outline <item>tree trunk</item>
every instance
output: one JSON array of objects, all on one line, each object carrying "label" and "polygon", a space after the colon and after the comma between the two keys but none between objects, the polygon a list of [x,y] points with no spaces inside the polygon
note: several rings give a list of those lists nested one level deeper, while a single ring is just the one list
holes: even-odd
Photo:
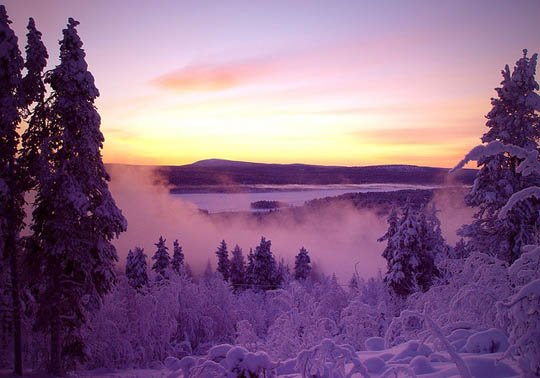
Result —
[{"label": "tree trunk", "polygon": [[10,232],[6,239],[5,247],[8,257],[9,255],[11,288],[12,304],[13,330],[14,344],[14,373],[19,376],[23,376],[22,351],[22,340],[21,317],[21,308],[19,288],[17,252],[17,236]]},{"label": "tree trunk", "polygon": [[49,372],[56,376],[63,376],[63,372],[61,354],[61,329],[60,318],[59,314],[58,309],[54,309],[51,315],[51,335],[50,361]]}]

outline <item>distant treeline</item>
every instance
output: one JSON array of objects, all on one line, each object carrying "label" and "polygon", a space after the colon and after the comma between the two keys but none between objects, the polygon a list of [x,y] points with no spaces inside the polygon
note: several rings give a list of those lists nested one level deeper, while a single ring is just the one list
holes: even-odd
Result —
[{"label": "distant treeline", "polygon": [[472,184],[477,170],[466,169],[450,175],[448,169],[402,165],[395,165],[356,167],[323,166],[296,164],[268,164],[226,161],[222,160],[210,160],[182,166],[168,166],[158,167],[158,173],[172,187],[172,191],[179,190],[183,191],[190,187],[199,186],[220,186],[225,188],[237,185],[255,185],[259,184],[274,185],[284,185],[288,184],[307,185],[353,184],[389,183],[437,185],[449,182],[468,185]]},{"label": "distant treeline", "polygon": [[262,200],[260,201],[256,201],[251,203],[250,206],[252,209],[263,210],[267,210],[276,209],[280,208],[287,207],[287,204],[283,202],[277,201]]},{"label": "distant treeline", "polygon": [[[329,208],[342,209],[342,206],[355,208],[360,211],[368,209],[373,211],[379,215],[385,217],[389,214],[392,208],[399,208],[403,207],[408,203],[414,207],[419,208],[426,206],[433,198],[436,193],[441,192],[448,198],[453,198],[455,193],[457,198],[462,198],[467,189],[465,188],[445,188],[443,189],[431,189],[401,190],[389,192],[349,193],[338,196],[328,197],[306,201],[305,206],[297,206],[280,208],[270,212],[242,212],[244,216],[252,222],[261,223],[279,221],[284,216],[297,222],[304,222],[318,214],[324,214]],[[238,212],[223,212],[219,213],[205,214],[213,219],[224,222],[230,222],[238,216]]]},{"label": "distant treeline", "polygon": [[386,215],[394,208],[401,208],[407,203],[419,208],[428,204],[433,198],[435,191],[439,190],[450,191],[460,191],[464,193],[465,189],[446,189],[420,189],[400,190],[388,192],[347,193],[339,196],[322,198],[311,200],[306,202],[305,206],[311,209],[335,205],[341,203],[349,203],[358,209],[371,209],[376,211],[382,215]]}]

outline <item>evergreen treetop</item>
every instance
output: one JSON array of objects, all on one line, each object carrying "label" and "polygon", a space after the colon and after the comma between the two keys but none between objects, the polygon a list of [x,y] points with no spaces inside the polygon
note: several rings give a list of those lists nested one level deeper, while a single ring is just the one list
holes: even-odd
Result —
[{"label": "evergreen treetop", "polygon": [[44,71],[48,57],[47,51],[41,39],[41,34],[36,28],[34,20],[30,18],[28,26],[25,66],[27,70],[22,82],[24,101],[29,116],[27,120],[28,126],[22,136],[22,147],[19,160],[24,171],[25,186],[26,190],[32,189],[50,175],[55,151],[61,146],[61,130],[60,125],[48,121],[49,116],[48,112],[49,108],[45,100],[46,93],[44,81]]},{"label": "evergreen treetop", "polygon": [[8,17],[4,5],[0,5],[0,122],[0,198],[3,199],[3,206],[7,206],[6,201],[9,201],[9,197],[16,193],[16,162],[17,148],[19,141],[19,136],[17,129],[21,118],[19,112],[22,102],[21,100],[22,70],[25,65],[18,46],[18,40],[14,32],[10,26],[11,22]]},{"label": "evergreen treetop", "polygon": [[173,256],[171,262],[171,266],[174,272],[175,272],[180,275],[184,273],[185,269],[184,262],[185,264],[185,259],[183,251],[182,246],[180,245],[178,240],[174,240],[173,245]]},{"label": "evergreen treetop", "polygon": [[158,275],[157,278],[158,280],[168,278],[167,271],[170,265],[170,257],[168,252],[168,248],[165,244],[166,240],[161,236],[155,246],[158,248],[152,258],[154,261],[152,268]]},{"label": "evergreen treetop", "polygon": [[231,284],[235,290],[242,287],[246,282],[246,270],[244,258],[241,248],[237,244],[232,251],[232,256],[230,262],[230,280]]},{"label": "evergreen treetop", "polygon": [[27,71],[22,80],[22,85],[25,105],[28,106],[34,102],[43,102],[45,94],[45,86],[43,80],[43,72],[46,66],[48,57],[49,58],[47,50],[41,39],[42,33],[36,29],[34,18],[30,18],[27,28],[28,29],[27,38],[25,67]]},{"label": "evergreen treetop", "polygon": [[222,276],[225,281],[228,281],[230,276],[230,265],[227,246],[225,240],[222,240],[216,252],[215,252],[218,259],[217,270]]},{"label": "evergreen treetop", "polygon": [[143,248],[138,247],[133,250],[129,250],[126,262],[126,276],[128,280],[129,285],[135,289],[139,291],[144,287],[148,285],[147,266],[146,255]]},{"label": "evergreen treetop", "polygon": [[302,246],[295,258],[294,277],[297,280],[304,280],[309,277],[311,270],[311,260],[308,254],[308,251]]},{"label": "evergreen treetop", "polygon": [[280,279],[278,275],[277,264],[271,250],[271,241],[266,239],[265,237],[261,237],[260,244],[256,247],[254,252],[251,257],[251,267],[247,267],[250,275],[250,284],[255,288],[261,290],[269,290],[278,288],[280,284]]}]

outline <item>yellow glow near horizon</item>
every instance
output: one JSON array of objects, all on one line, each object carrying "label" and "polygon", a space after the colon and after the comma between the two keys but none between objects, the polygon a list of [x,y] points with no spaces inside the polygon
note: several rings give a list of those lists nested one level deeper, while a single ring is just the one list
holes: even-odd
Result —
[{"label": "yellow glow near horizon", "polygon": [[[216,97],[209,93],[206,98],[195,101],[168,94],[164,99],[160,96],[150,99],[126,116],[116,108],[103,110],[104,125],[108,124],[108,118],[120,120],[119,124],[104,132],[109,135],[104,153],[105,161],[138,164],[182,165],[209,158],[218,158],[259,162],[352,165],[391,164],[396,163],[452,167],[467,149],[477,144],[483,118],[480,106],[465,105],[452,101],[438,104],[435,109],[413,107],[393,108],[386,112],[375,103],[367,102],[351,109],[346,102],[342,105],[335,103],[333,109],[323,110],[315,103],[296,104],[294,99],[285,98],[278,100],[272,96],[234,97]],[[440,110],[447,111],[457,106],[463,109],[459,116],[450,116]]]},{"label": "yellow glow near horizon", "polygon": [[49,51],[48,70],[58,63],[58,40],[69,16],[81,21],[77,29],[84,44],[87,62],[101,94],[96,104],[102,118],[101,127],[106,139],[103,154],[106,162],[145,164],[184,164],[207,158],[221,158],[260,162],[356,165],[377,164],[409,164],[450,167],[480,141],[494,88],[501,82],[500,70],[507,64],[512,66],[526,47],[531,54],[540,51],[539,1],[527,1],[519,6],[504,0],[472,2],[400,1],[369,2],[345,0],[331,2],[300,2],[282,1],[260,2],[203,2],[165,1],[158,7],[147,1],[34,1],[4,0],[22,49],[28,18],[33,16]]}]

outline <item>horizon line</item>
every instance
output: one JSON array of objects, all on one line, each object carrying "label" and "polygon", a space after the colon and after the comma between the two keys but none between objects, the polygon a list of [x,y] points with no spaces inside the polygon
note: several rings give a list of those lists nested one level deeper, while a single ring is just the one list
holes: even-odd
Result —
[{"label": "horizon line", "polygon": [[[194,161],[190,163],[182,164],[162,164],[142,163],[138,164],[132,163],[110,162],[104,162],[105,165],[132,166],[130,167],[178,167],[194,165],[198,163],[213,161],[219,162],[252,164],[269,165],[282,165],[284,166],[301,165],[317,167],[329,167],[352,168],[381,167],[403,166],[404,167],[432,168],[441,169],[451,169],[454,167],[447,167],[423,165],[398,163],[384,164],[353,165],[334,165],[302,163],[298,162],[294,163],[277,163],[261,162],[236,160],[217,158],[208,158]],[[462,168],[462,170],[469,170],[467,169],[475,170],[475,168]]]}]

